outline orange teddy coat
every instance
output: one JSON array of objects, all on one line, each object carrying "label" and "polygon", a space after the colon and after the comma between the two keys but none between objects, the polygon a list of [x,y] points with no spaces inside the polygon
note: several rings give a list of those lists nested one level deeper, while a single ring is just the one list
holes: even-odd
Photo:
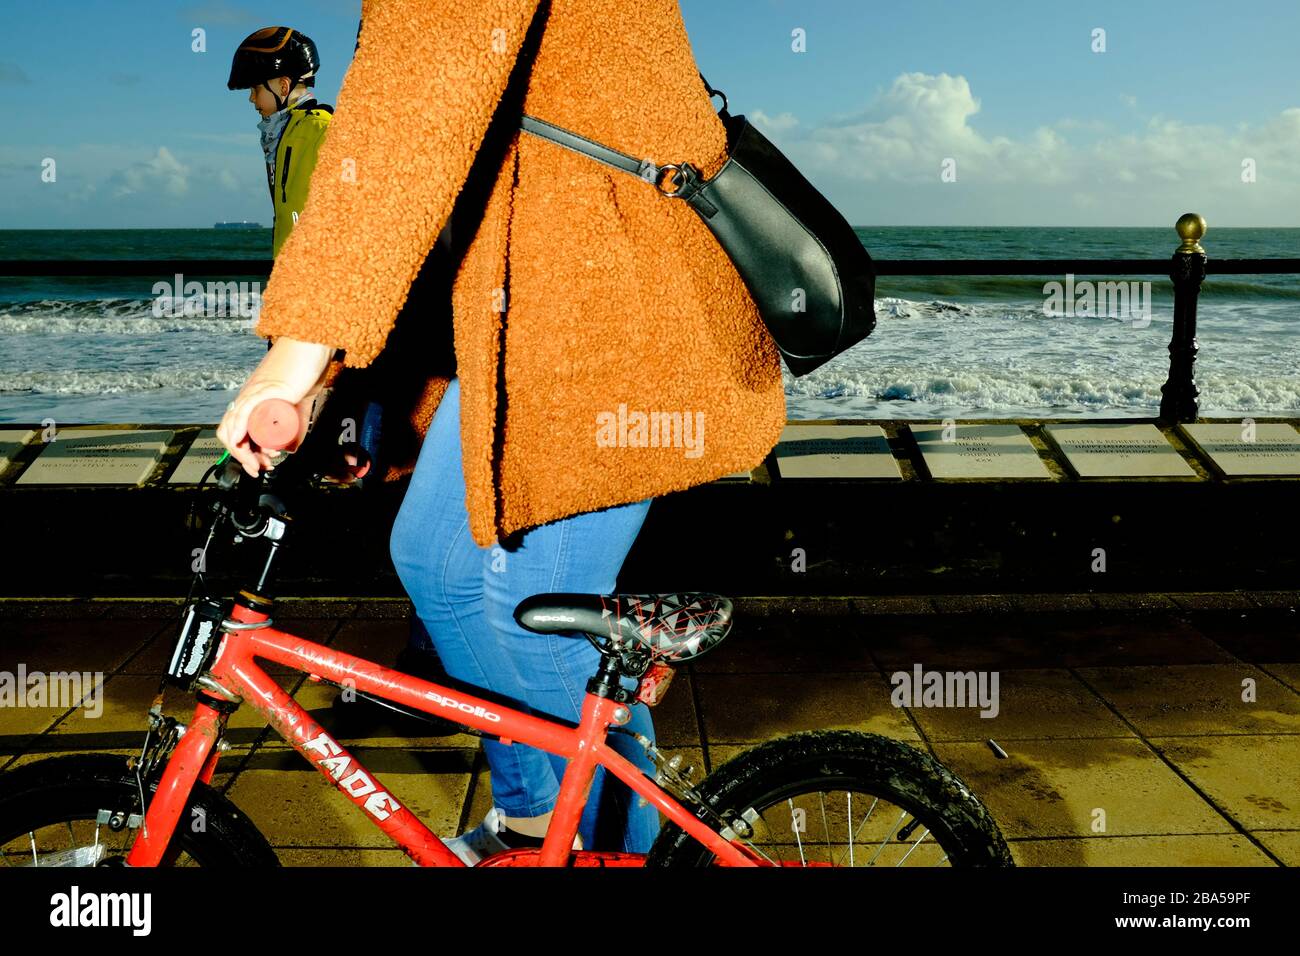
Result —
[{"label": "orange teddy coat", "polygon": [[[345,79],[303,211],[270,276],[256,332],[335,346],[328,382],[346,368],[369,367],[382,353],[410,288],[484,152],[488,159],[483,204],[454,273],[451,295],[454,371],[423,372],[409,423],[422,438],[452,373],[460,376],[461,434],[470,532],[479,545],[559,518],[673,492],[757,466],[774,446],[787,420],[779,355],[731,261],[693,211],[645,182],[517,129],[520,110],[656,164],[690,161],[708,178],[726,161],[725,132],[699,76],[676,0],[478,0],[472,3],[366,0],[358,51]],[[408,459],[389,471],[388,479],[411,470]]]}]

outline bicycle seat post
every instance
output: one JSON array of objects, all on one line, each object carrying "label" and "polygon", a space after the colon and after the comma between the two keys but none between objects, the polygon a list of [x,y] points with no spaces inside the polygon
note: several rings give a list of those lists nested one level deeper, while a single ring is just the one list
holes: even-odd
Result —
[{"label": "bicycle seat post", "polygon": [[629,691],[621,685],[622,672],[616,655],[604,653],[597,673],[588,680],[586,687],[587,692],[601,698],[607,698],[623,704],[631,704],[635,699],[635,691]]},{"label": "bicycle seat post", "polygon": [[601,664],[596,674],[589,679],[577,730],[580,740],[576,754],[570,760],[561,779],[561,788],[538,860],[539,866],[563,866],[570,857],[573,835],[577,833],[581,816],[590,794],[590,787],[597,768],[596,745],[606,742],[610,727],[628,723],[631,718],[631,705],[635,699],[635,692],[626,690],[619,682],[623,674],[617,655],[602,653]]}]

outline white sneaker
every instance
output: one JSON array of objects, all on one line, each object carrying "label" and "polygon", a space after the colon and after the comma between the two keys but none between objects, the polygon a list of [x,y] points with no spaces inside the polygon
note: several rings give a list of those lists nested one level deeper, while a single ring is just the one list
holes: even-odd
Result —
[{"label": "white sneaker", "polygon": [[[468,866],[474,866],[481,860],[493,855],[513,848],[504,842],[499,835],[505,828],[505,814],[494,806],[487,814],[483,822],[476,828],[462,835],[444,840],[445,844]],[[574,850],[582,850],[582,843],[580,835],[575,835],[573,846]]]}]

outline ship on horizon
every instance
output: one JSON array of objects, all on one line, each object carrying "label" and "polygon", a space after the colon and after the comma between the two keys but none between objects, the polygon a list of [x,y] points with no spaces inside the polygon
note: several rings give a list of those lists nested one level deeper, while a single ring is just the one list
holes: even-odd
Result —
[{"label": "ship on horizon", "polygon": [[260,223],[251,221],[243,220],[245,221],[231,221],[215,222],[213,228],[220,229],[254,229],[263,228]]}]

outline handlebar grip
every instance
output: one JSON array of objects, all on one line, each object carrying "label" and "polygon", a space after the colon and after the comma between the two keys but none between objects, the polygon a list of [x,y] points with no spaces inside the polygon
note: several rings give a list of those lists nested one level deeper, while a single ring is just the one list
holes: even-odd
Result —
[{"label": "handlebar grip", "polygon": [[297,407],[288,401],[281,399],[268,399],[257,404],[250,414],[247,429],[249,438],[264,450],[282,450],[293,444],[299,435],[300,421]]}]

